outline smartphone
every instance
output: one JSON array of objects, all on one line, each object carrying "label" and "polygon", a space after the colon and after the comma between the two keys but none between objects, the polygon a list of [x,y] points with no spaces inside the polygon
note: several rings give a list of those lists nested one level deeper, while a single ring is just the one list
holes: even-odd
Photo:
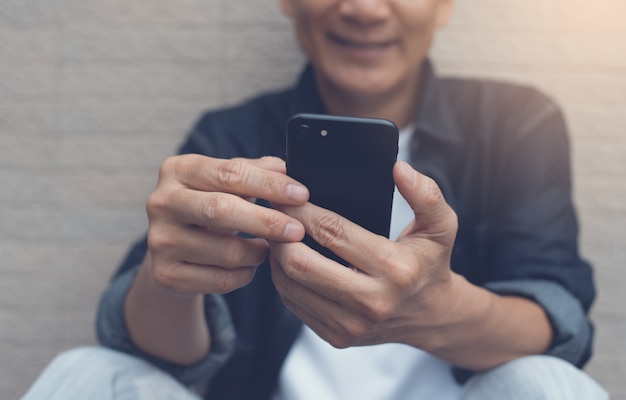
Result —
[{"label": "smartphone", "polygon": [[[397,158],[399,133],[397,127],[393,122],[383,119],[335,116],[314,114],[295,114],[287,122],[286,155],[287,174],[307,186],[310,193],[310,202],[339,214],[374,233],[389,237],[394,185],[392,170]],[[309,246],[327,257],[346,265],[345,261],[313,240],[310,236],[306,235],[304,241]]]}]

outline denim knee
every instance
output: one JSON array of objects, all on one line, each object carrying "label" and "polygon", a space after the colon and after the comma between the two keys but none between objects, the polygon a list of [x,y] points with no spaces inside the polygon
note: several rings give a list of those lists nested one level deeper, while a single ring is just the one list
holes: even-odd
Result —
[{"label": "denim knee", "polygon": [[142,398],[156,400],[199,400],[198,396],[164,372],[142,360],[120,352],[101,347],[81,347],[59,354],[42,373],[21,400],[38,400],[42,399],[51,400],[79,399],[108,400],[134,400]]},{"label": "denim knee", "polygon": [[464,385],[461,400],[489,400],[494,399],[523,400],[578,400],[601,400],[610,398],[605,390],[589,376],[579,369],[567,362],[551,356],[538,355],[522,357],[486,371],[477,373]]}]

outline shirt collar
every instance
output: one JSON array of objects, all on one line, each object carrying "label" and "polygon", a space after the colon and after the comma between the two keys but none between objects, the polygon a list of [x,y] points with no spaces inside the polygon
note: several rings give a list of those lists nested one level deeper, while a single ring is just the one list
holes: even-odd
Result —
[{"label": "shirt collar", "polygon": [[315,81],[313,69],[312,65],[309,62],[301,74],[294,93],[295,97],[292,102],[292,113],[316,113],[325,114],[326,111],[318,91]]},{"label": "shirt collar", "polygon": [[422,65],[421,78],[421,89],[416,130],[418,136],[427,135],[439,140],[455,144],[462,144],[464,137],[461,131],[456,123],[452,108],[443,90],[441,80],[436,75],[431,62],[427,59]]},{"label": "shirt collar", "polygon": [[[419,102],[417,113],[416,130],[416,137],[426,135],[438,140],[455,144],[461,144],[464,138],[456,123],[451,106],[441,86],[441,81],[436,75],[431,61],[427,59],[423,64],[421,70],[421,78]],[[300,112],[319,113],[326,113],[325,108],[317,89],[312,66],[308,64],[300,76],[296,89],[296,97],[292,103],[292,113]]]}]

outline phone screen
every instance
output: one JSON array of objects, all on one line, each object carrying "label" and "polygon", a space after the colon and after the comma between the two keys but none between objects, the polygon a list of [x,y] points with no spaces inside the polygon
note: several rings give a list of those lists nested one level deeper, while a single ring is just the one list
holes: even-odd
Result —
[{"label": "phone screen", "polygon": [[[397,157],[398,145],[398,129],[390,120],[334,116],[311,114],[296,114],[290,118],[287,124],[287,174],[307,186],[310,193],[310,202],[335,212],[358,224],[374,233],[388,237],[389,235],[394,186],[392,169]],[[330,258],[345,264],[341,259],[306,236],[304,241],[311,247]]]}]

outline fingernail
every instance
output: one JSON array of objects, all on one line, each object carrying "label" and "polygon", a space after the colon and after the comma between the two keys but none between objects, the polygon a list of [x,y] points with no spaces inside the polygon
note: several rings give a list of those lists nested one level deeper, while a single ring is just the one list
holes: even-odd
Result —
[{"label": "fingernail", "polygon": [[304,230],[303,226],[299,223],[295,222],[290,222],[285,227],[283,235],[286,240],[293,241],[298,241],[302,239],[304,235]]},{"label": "fingernail", "polygon": [[289,184],[286,189],[286,196],[290,199],[296,201],[306,201],[308,197],[308,190],[304,186],[296,184]]}]

